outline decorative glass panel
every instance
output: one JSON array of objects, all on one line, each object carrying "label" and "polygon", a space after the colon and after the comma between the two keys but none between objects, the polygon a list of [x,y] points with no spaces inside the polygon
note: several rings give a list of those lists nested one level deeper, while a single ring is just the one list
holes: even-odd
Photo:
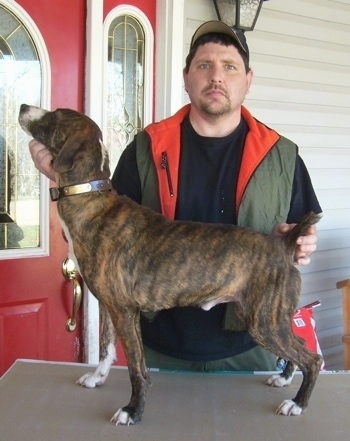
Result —
[{"label": "decorative glass panel", "polygon": [[19,108],[21,103],[40,105],[41,95],[41,67],[37,51],[33,41],[24,25],[11,11],[0,5],[0,250],[19,248],[31,248],[40,246],[39,223],[39,173],[35,168],[31,159],[28,148],[29,137],[22,130],[17,123]]},{"label": "decorative glass panel", "polygon": [[143,82],[144,76],[144,57],[145,39],[143,30],[140,24],[135,18],[128,15],[123,15],[114,19],[110,26],[108,34],[108,40],[107,103],[107,136],[106,145],[110,147],[111,168],[113,172],[122,151],[132,140],[136,133],[143,128],[144,96],[144,86]]}]

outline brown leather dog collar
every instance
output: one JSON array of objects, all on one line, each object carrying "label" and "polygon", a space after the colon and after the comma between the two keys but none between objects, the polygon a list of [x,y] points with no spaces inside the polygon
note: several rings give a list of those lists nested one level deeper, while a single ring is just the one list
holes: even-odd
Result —
[{"label": "brown leather dog collar", "polygon": [[56,201],[64,197],[72,196],[85,193],[97,192],[104,191],[112,189],[112,184],[110,179],[104,179],[100,180],[92,181],[86,183],[68,186],[60,187],[54,187],[50,188],[50,196],[52,201]]}]

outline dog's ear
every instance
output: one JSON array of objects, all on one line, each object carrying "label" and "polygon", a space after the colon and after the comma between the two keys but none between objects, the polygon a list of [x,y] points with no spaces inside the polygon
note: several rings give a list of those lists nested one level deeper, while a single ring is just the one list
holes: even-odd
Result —
[{"label": "dog's ear", "polygon": [[54,170],[59,173],[71,170],[74,164],[74,160],[75,156],[79,150],[83,147],[86,140],[78,133],[75,134],[67,139],[53,163]]}]

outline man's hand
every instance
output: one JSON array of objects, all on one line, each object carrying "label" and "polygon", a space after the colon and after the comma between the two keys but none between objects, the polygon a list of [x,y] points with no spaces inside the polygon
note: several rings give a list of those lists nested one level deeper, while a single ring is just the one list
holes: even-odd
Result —
[{"label": "man's hand", "polygon": [[[294,255],[294,262],[299,265],[304,266],[310,263],[310,257],[312,253],[316,250],[317,236],[317,229],[315,225],[312,225],[307,231],[306,235],[299,237],[296,242],[296,247]],[[282,237],[295,227],[296,224],[279,223],[275,228],[273,234],[277,237]]]},{"label": "man's hand", "polygon": [[50,179],[54,181],[55,179],[55,174],[52,163],[53,159],[52,155],[47,148],[36,140],[32,139],[29,143],[29,148],[32,159],[36,168],[42,173]]}]

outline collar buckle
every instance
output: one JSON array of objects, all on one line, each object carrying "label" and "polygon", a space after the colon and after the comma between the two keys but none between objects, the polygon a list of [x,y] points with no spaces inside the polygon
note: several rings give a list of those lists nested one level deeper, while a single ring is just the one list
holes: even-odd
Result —
[{"label": "collar buckle", "polygon": [[52,187],[49,189],[51,201],[57,201],[60,197],[60,188],[56,187]]}]

